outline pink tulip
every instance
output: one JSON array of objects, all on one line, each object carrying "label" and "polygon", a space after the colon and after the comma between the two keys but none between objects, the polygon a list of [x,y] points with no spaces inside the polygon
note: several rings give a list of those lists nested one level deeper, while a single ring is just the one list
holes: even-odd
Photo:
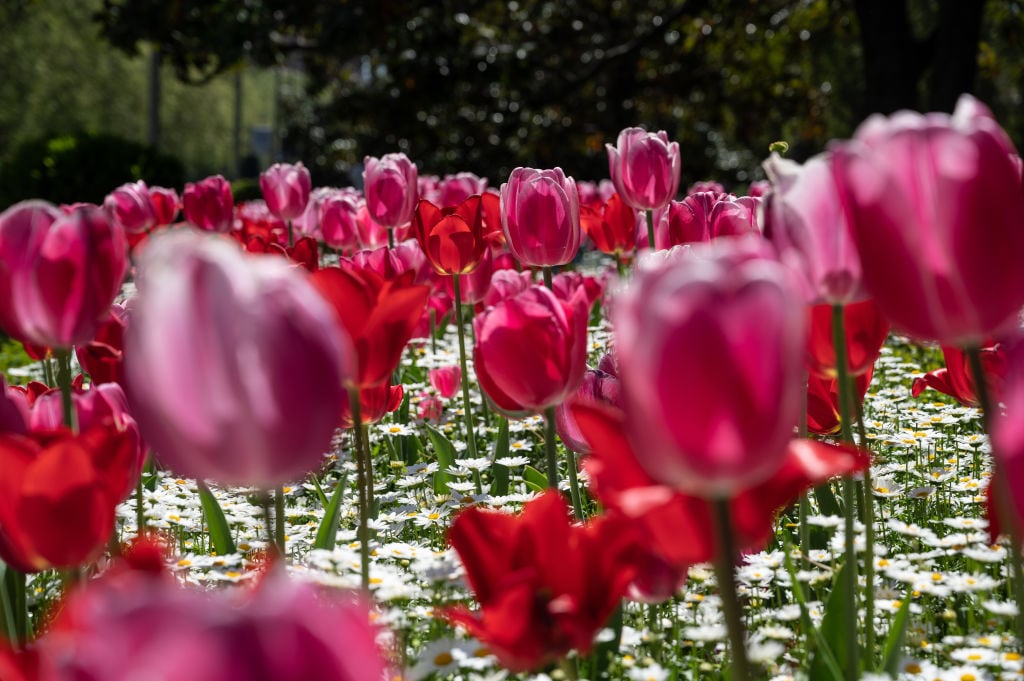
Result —
[{"label": "pink tulip", "polygon": [[533,286],[513,297],[499,303],[474,319],[476,342],[474,350],[474,364],[481,387],[500,410],[513,414],[528,412],[539,413],[560,403],[580,386],[586,366],[588,317],[585,294],[579,289],[571,301],[562,301],[546,288]]},{"label": "pink tulip", "polygon": [[531,272],[521,272],[511,269],[496,270],[492,275],[490,285],[485,294],[482,302],[485,308],[491,307],[506,299],[514,296],[529,288],[532,284]]},{"label": "pink tulip", "polygon": [[160,460],[183,476],[214,479],[220,483],[269,487],[298,478],[319,464],[333,434],[342,404],[343,380],[349,377],[354,354],[330,307],[314,290],[303,270],[290,267],[285,259],[243,254],[232,241],[184,230],[156,237],[145,250],[139,263],[139,291],[124,340],[124,387],[139,427]]},{"label": "pink tulip", "polygon": [[1024,212],[1024,193],[1011,155],[1015,149],[988,109],[968,95],[963,95],[953,115],[899,112],[889,117],[874,115],[859,127],[853,140],[834,149],[833,168],[861,261],[865,288],[896,328],[914,337],[950,345],[977,344],[1014,326],[1024,301],[1024,269],[1020,265],[1024,247],[1024,231],[1019,223]]},{"label": "pink tulip", "polygon": [[180,208],[178,194],[173,188],[154,187],[150,187],[149,190],[150,197],[154,207],[154,211],[156,218],[156,225],[160,226],[172,224]]},{"label": "pink tulip", "polygon": [[360,245],[360,239],[357,219],[361,200],[357,193],[340,190],[331,190],[321,197],[317,205],[319,227],[324,243],[330,247],[347,253],[357,250]]},{"label": "pink tulip", "polygon": [[220,175],[208,177],[197,183],[187,183],[182,199],[185,220],[192,225],[204,231],[225,233],[232,230],[234,202],[230,184]]},{"label": "pink tulip", "polygon": [[756,256],[741,240],[724,239],[692,247],[672,257],[655,257],[638,270],[629,287],[616,300],[611,310],[625,409],[634,446],[647,473],[665,485],[704,496],[731,496],[738,490],[765,480],[780,466],[801,411],[804,363],[804,307],[788,271],[776,262]]},{"label": "pink tulip", "polygon": [[271,213],[282,220],[294,220],[302,215],[309,200],[311,189],[311,179],[309,171],[299,162],[295,164],[275,163],[260,175],[260,187],[267,206]]},{"label": "pink tulip", "polygon": [[478,194],[483,195],[487,188],[488,181],[472,173],[466,172],[461,172],[454,175],[447,175],[437,186],[437,201],[433,201],[440,207],[457,206],[470,196]]},{"label": "pink tulip", "polygon": [[622,406],[621,386],[618,377],[614,359],[611,355],[605,355],[600,361],[598,368],[585,370],[583,380],[575,394],[556,409],[556,426],[559,437],[567,447],[580,454],[587,454],[591,451],[575,418],[572,405],[580,402],[591,403],[599,403],[621,410]]},{"label": "pink tulip", "polygon": [[626,128],[619,133],[616,146],[606,145],[609,161],[609,172],[616,191],[627,204],[637,209],[650,210],[663,207],[677,195],[681,172],[681,159],[678,143],[669,141],[666,132],[650,133],[641,128]]},{"label": "pink tulip", "polygon": [[747,195],[756,198],[765,197],[771,188],[770,182],[766,180],[757,180],[750,183],[747,193]]},{"label": "pink tulip", "polygon": [[127,266],[125,235],[120,225],[111,221],[105,211],[96,207],[82,206],[65,215],[50,204],[40,201],[27,201],[16,204],[0,214],[0,324],[9,335],[21,341],[47,347],[68,349],[92,338],[120,289]]},{"label": "pink tulip", "polygon": [[144,232],[157,224],[157,217],[155,207],[149,191],[145,182],[141,180],[137,182],[124,184],[108,194],[104,202],[104,207],[116,222],[120,224],[126,233],[139,233]]},{"label": "pink tulip", "polygon": [[461,385],[462,376],[460,367],[456,365],[431,369],[428,373],[429,381],[431,385],[440,395],[446,399],[450,399],[456,395]]},{"label": "pink tulip", "polygon": [[385,227],[394,228],[410,222],[418,199],[418,174],[416,166],[402,153],[391,153],[380,158],[368,157],[364,159],[365,168],[363,173],[365,198],[370,217],[377,223]]},{"label": "pink tulip", "polygon": [[579,198],[574,179],[566,176],[560,168],[541,170],[520,167],[515,169],[500,190],[502,228],[509,248],[523,266],[546,267],[566,264],[575,257],[580,245],[581,233]]},{"label": "pink tulip", "polygon": [[[656,246],[660,249],[666,249],[679,244],[705,242],[724,236],[739,236],[749,234],[760,234],[757,215],[760,200],[749,197],[737,198],[731,195],[702,192],[687,196],[682,202],[670,201],[667,206],[656,211],[654,218]],[[640,230],[642,246],[646,245],[646,230]]]},{"label": "pink tulip", "polygon": [[821,154],[810,159],[802,166],[773,154],[763,167],[775,186],[766,208],[766,232],[778,250],[780,259],[805,279],[808,304],[845,305],[867,298],[862,282],[860,259],[853,241],[835,181],[829,154]]},{"label": "pink tulip", "polygon": [[382,246],[371,250],[367,249],[356,252],[349,260],[358,267],[371,269],[386,279],[394,278],[409,270],[414,273],[413,282],[417,284],[429,283],[434,280],[435,276],[417,240],[408,240],[398,244],[393,248]]},{"label": "pink tulip", "polygon": [[[993,420],[992,435],[993,452],[996,458],[999,473],[1005,481],[1003,487],[993,484],[989,492],[1001,495],[1004,490],[1010,492],[1008,503],[1019,533],[1024,527],[1024,494],[1020,494],[1024,486],[1024,339],[1018,337],[1002,346],[1006,362],[1006,374],[1002,386],[1002,401],[1005,405],[1005,410],[997,410]],[[990,521],[998,523],[999,518],[990,513]],[[1002,527],[1004,532],[1009,528]]]},{"label": "pink tulip", "polygon": [[702,180],[696,182],[689,187],[686,192],[687,196],[688,196],[698,193],[709,192],[716,195],[725,194],[726,192],[724,185],[716,181],[710,180]]}]

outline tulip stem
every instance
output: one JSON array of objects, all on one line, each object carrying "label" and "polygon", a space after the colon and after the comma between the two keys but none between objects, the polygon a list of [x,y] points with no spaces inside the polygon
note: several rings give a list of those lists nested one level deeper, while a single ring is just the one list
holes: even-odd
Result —
[{"label": "tulip stem", "polygon": [[61,392],[62,397],[63,417],[64,425],[73,432],[77,432],[77,419],[74,411],[72,398],[71,375],[70,352],[71,351],[64,349],[54,351],[58,365],[58,372],[57,379]]},{"label": "tulip stem", "polygon": [[41,361],[44,381],[49,387],[53,387],[55,384],[55,379],[54,377],[50,354],[48,353]]},{"label": "tulip stem", "polygon": [[747,681],[751,678],[750,667],[747,657],[742,611],[737,592],[734,569],[734,562],[737,552],[733,532],[729,498],[718,497],[710,500],[718,539],[718,549],[715,562],[715,571],[728,632],[732,662],[729,677],[730,681]]},{"label": "tulip stem", "polygon": [[28,637],[28,620],[26,590],[26,575],[10,566],[5,564],[3,572],[3,581],[0,585],[3,591],[0,595],[0,603],[3,607],[3,618],[0,622],[0,630],[6,632],[8,639],[16,649],[20,643],[26,641]]},{"label": "tulip stem", "polygon": [[274,516],[275,522],[274,531],[275,543],[280,557],[285,557],[286,553],[285,522],[285,508],[284,491],[282,486],[277,486],[274,491]]},{"label": "tulip stem", "polygon": [[545,287],[549,289],[549,290],[553,290],[553,277],[552,268],[549,266],[543,266],[542,269],[542,274]]},{"label": "tulip stem", "polygon": [[288,247],[293,249],[294,245],[294,232],[293,223],[290,219],[286,221],[288,233]]},{"label": "tulip stem", "polygon": [[[798,508],[799,544],[801,555],[805,561],[809,555],[810,547],[810,535],[808,519],[810,511],[809,497],[810,489],[801,495]],[[803,377],[801,416],[798,425],[800,438],[806,438],[808,434],[808,420],[807,416],[808,400],[808,376],[805,370]]]},{"label": "tulip stem", "polygon": [[[1010,504],[1013,494],[1008,483],[1008,478],[998,470],[999,457],[992,439],[992,401],[979,347],[972,345],[965,348],[965,353],[968,359],[982,416],[982,421],[992,449],[993,467],[990,484],[999,486],[995,491],[995,509],[1002,531],[1008,535],[1010,540],[1010,578],[1018,608],[1016,623],[1018,638],[1024,637],[1024,573],[1021,556],[1021,536]],[[1020,645],[1024,646],[1024,641],[1019,641]]]},{"label": "tulip stem", "polygon": [[549,407],[545,412],[545,445],[547,482],[549,489],[558,490],[558,471],[557,452],[555,442],[555,432],[554,409]]},{"label": "tulip stem", "polygon": [[[873,670],[875,663],[875,630],[874,626],[875,602],[874,577],[874,541],[875,537],[874,524],[874,499],[870,465],[864,469],[862,486],[864,494],[863,521],[865,528],[865,557],[864,572],[866,585],[865,598],[865,613],[866,629],[865,652],[867,671]],[[867,446],[866,430],[864,425],[863,408],[857,395],[854,392],[851,396],[856,414],[858,445],[863,448]],[[851,391],[855,390],[854,382],[850,382]]]},{"label": "tulip stem", "polygon": [[137,536],[141,536],[146,528],[145,512],[144,505],[143,474],[146,468],[146,462],[145,459],[140,470],[135,489],[136,521]]},{"label": "tulip stem", "polygon": [[395,245],[394,238],[394,228],[388,226],[387,230],[388,238],[388,247],[393,249]]},{"label": "tulip stem", "polygon": [[[571,498],[576,519],[580,521],[585,520],[577,474],[575,455],[571,448],[565,447],[569,464],[568,471]],[[556,435],[556,411],[554,406],[545,409],[544,413],[546,425],[545,445],[548,456],[548,464],[551,468],[554,462],[553,470],[557,470],[557,459],[555,439]],[[552,486],[549,474],[549,487],[557,488],[557,479]]]},{"label": "tulip stem", "polygon": [[[855,486],[851,476],[845,476],[843,481],[845,552],[847,567],[845,571],[847,600],[845,612],[846,620],[843,625],[845,630],[845,645],[847,652],[845,671],[847,681],[856,681],[859,675],[859,660],[857,618],[858,620],[857,593],[857,562],[855,544]],[[832,321],[833,343],[836,361],[840,414],[841,440],[848,443],[853,443],[851,431],[851,391],[846,346],[844,305],[832,305]]]},{"label": "tulip stem", "polygon": [[647,231],[649,243],[649,247],[651,251],[656,250],[655,245],[655,236],[653,214],[653,210],[648,209],[645,211],[646,215]]},{"label": "tulip stem", "polygon": [[[460,368],[462,376],[461,387],[463,405],[465,432],[469,458],[478,458],[469,390],[469,378],[467,364],[465,341],[465,335],[460,283],[461,275],[453,274],[453,284],[454,300],[459,349]],[[474,481],[477,494],[482,494],[482,484],[479,471],[474,469]]]},{"label": "tulip stem", "polygon": [[365,462],[362,453],[362,446],[363,432],[361,420],[361,407],[358,389],[349,389],[350,406],[353,420],[353,432],[354,442],[352,447],[357,469],[357,484],[359,511],[359,518],[357,535],[360,545],[360,556],[361,586],[364,591],[369,591],[369,564],[368,521],[369,510],[367,500]]},{"label": "tulip stem", "polygon": [[619,254],[614,256],[618,274],[621,279],[626,279],[627,275],[627,269],[623,254]]}]

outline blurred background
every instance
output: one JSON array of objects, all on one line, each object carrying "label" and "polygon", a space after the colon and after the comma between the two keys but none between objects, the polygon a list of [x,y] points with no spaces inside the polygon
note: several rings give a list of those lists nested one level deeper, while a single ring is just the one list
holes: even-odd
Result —
[{"label": "blurred background", "polygon": [[252,179],[273,160],[303,160],[319,185],[358,184],[362,157],[401,150],[418,163],[422,173],[474,172],[499,184],[514,166],[561,167],[580,180],[608,177],[604,144],[632,124],[665,131],[682,146],[683,185],[711,178],[739,189],[756,178],[770,142],[786,139],[796,160],[822,150],[830,138],[849,136],[866,114],[903,109],[951,111],[960,92],[973,92],[990,106],[1018,145],[1024,140],[1024,3],[1004,0],[95,0],[0,0],[0,207],[29,196],[59,201],[100,201],[109,190],[131,178],[173,187],[215,172],[229,177],[240,194],[258,189]]}]

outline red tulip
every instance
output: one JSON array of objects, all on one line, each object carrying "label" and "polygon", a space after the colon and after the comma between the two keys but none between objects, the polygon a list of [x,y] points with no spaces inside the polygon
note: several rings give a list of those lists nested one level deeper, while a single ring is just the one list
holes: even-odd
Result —
[{"label": "red tulip", "polygon": [[65,430],[17,435],[6,433],[0,434],[0,468],[4,473],[0,478],[0,558],[21,572],[35,572],[52,568],[66,568],[89,562],[101,553],[114,528],[115,509],[122,497],[136,452],[134,442],[128,432],[108,421],[75,435]]},{"label": "red tulip", "polygon": [[449,540],[460,556],[480,610],[477,614],[460,605],[444,610],[443,616],[486,644],[505,668],[515,672],[535,670],[555,661],[574,649],[585,655],[589,651],[595,634],[607,621],[636,571],[627,558],[636,549],[628,523],[601,518],[583,526],[571,524],[566,504],[558,493],[550,490],[526,504],[520,516],[469,508],[458,515],[449,531]]},{"label": "red tulip", "polygon": [[413,273],[409,271],[387,280],[372,269],[359,267],[354,264],[343,263],[342,267],[324,268],[313,274],[312,279],[314,286],[334,309],[341,326],[352,339],[356,352],[358,369],[350,386],[363,389],[379,385],[388,380],[400,361],[401,355],[423,313],[430,291],[428,286],[413,284]]},{"label": "red tulip", "polygon": [[[757,220],[758,200],[751,197],[737,198],[731,195],[705,192],[691,195],[680,202],[672,201],[664,208],[657,211],[654,217],[656,246],[661,250],[680,244],[705,242],[724,236],[740,236],[748,234],[761,234]],[[641,239],[646,240],[646,231],[641,231]]]},{"label": "red tulip", "polygon": [[268,209],[275,216],[282,220],[294,220],[302,215],[309,201],[311,189],[311,179],[309,171],[299,162],[295,164],[275,163],[260,175],[260,188]]},{"label": "red tulip", "polygon": [[104,206],[114,221],[118,223],[126,233],[139,233],[144,232],[157,224],[157,217],[155,207],[145,182],[140,180],[134,183],[127,183],[119,187],[108,194],[104,202]]},{"label": "red tulip", "polygon": [[127,315],[123,306],[115,303],[111,306],[106,318],[100,325],[92,339],[87,343],[76,346],[76,355],[81,366],[88,374],[93,385],[110,382],[123,383],[122,361],[123,357],[123,333],[126,326]]},{"label": "red tulip", "polygon": [[[840,431],[841,425],[839,410],[838,379],[820,376],[812,373],[808,376],[807,397],[807,427],[809,432],[820,435],[834,435]],[[862,404],[873,374],[873,368],[869,367],[866,372],[855,376],[854,381],[859,401],[858,406]]]},{"label": "red tulip", "polygon": [[16,204],[0,214],[0,324],[9,335],[21,341],[47,347],[68,349],[91,338],[120,289],[127,266],[125,237],[121,227],[110,221],[106,213],[99,208],[84,206],[64,215],[50,204],[39,201],[27,201]]},{"label": "red tulip", "polygon": [[[460,294],[463,304],[478,305],[483,301],[490,287],[491,280],[496,270],[495,259],[490,250],[485,248],[479,263],[473,271],[460,277]],[[444,277],[443,282],[445,291],[454,299],[454,286],[452,277]]]},{"label": "red tulip", "polygon": [[508,181],[501,186],[501,210],[503,230],[508,247],[524,266],[541,267],[563,265],[571,261],[578,252],[581,235],[579,199],[574,180],[566,176],[560,168],[549,170],[538,170],[530,168],[516,168],[511,174]]},{"label": "red tulip", "polygon": [[976,343],[1014,327],[1024,300],[1024,269],[1019,265],[1024,248],[1024,231],[1020,227],[1020,217],[1024,212],[1024,195],[1017,170],[1009,155],[1015,151],[1007,136],[985,107],[968,95],[962,96],[953,115],[900,112],[888,118],[876,114],[860,126],[852,142],[836,147],[833,159],[834,171],[860,257],[865,287],[894,326],[913,337],[955,346]]},{"label": "red tulip", "polygon": [[391,228],[398,227],[411,221],[416,205],[418,196],[417,167],[402,153],[391,153],[379,158],[365,157],[363,175],[366,204],[370,217],[378,224]]},{"label": "red tulip", "polygon": [[650,133],[641,128],[626,128],[619,133],[616,146],[606,145],[609,162],[609,173],[616,192],[628,205],[641,210],[657,209],[667,205],[677,194],[680,181],[681,159],[678,143],[669,141],[666,132]]},{"label": "red tulip", "polygon": [[201,230],[225,233],[233,228],[233,217],[234,201],[230,185],[221,175],[209,176],[198,183],[187,183],[182,198],[185,221]]},{"label": "red tulip", "polygon": [[[843,306],[844,324],[846,335],[846,353],[848,369],[854,376],[863,374],[875,364],[889,332],[889,325],[872,299]],[[834,347],[832,321],[833,309],[829,303],[807,307],[808,327],[807,350],[807,365],[811,373],[827,377],[837,376],[837,366]]]},{"label": "red tulip", "polygon": [[[955,398],[961,405],[978,408],[979,404],[975,383],[966,353],[956,347],[942,346],[942,350],[946,367],[927,373],[923,376],[915,378],[912,385],[912,396],[917,397],[927,388],[931,388]],[[982,364],[992,398],[997,404],[1001,398],[1003,381],[1007,371],[1007,359],[1001,345],[990,341],[980,351]]]},{"label": "red tulip", "polygon": [[744,240],[718,240],[682,253],[652,258],[644,264],[611,309],[624,399],[633,444],[648,472],[663,484],[709,496],[727,496],[767,479],[781,464],[801,410],[805,335],[802,301],[787,270],[774,261],[752,257]]},{"label": "red tulip", "polygon": [[628,205],[616,194],[605,203],[595,203],[581,208],[581,221],[582,229],[593,242],[596,248],[603,253],[619,256],[635,251],[639,216],[636,210]]},{"label": "red tulip", "polygon": [[[401,384],[394,386],[388,380],[378,386],[361,389],[359,393],[360,405],[360,419],[362,424],[371,424],[378,423],[385,415],[398,409],[404,399],[404,389]],[[341,412],[341,428],[353,428],[354,421],[348,394],[346,394],[343,400]]]},{"label": "red tulip", "polygon": [[584,291],[579,290],[570,302],[562,301],[546,288],[535,286],[501,302],[474,318],[475,337],[474,364],[481,388],[500,410],[508,413],[541,412],[560,403],[580,385],[586,367],[588,315]]},{"label": "red tulip", "polygon": [[447,275],[465,274],[474,270],[482,258],[487,246],[483,233],[483,214],[481,197],[475,194],[456,206],[441,208],[425,200],[419,201],[414,216],[414,230],[416,238],[427,258],[438,274]]}]

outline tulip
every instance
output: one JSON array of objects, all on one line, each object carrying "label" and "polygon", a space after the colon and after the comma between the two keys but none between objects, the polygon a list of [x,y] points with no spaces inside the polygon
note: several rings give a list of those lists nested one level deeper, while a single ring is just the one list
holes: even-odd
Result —
[{"label": "tulip", "polygon": [[1024,230],[1020,229],[1019,216],[1024,214],[1024,193],[1011,154],[1015,151],[1006,135],[985,107],[968,95],[962,96],[953,115],[900,112],[890,117],[874,115],[859,127],[852,142],[836,147],[833,159],[834,172],[861,262],[864,286],[896,328],[916,338],[955,346],[974,345],[1014,326],[1024,301],[1024,268],[1019,267],[1024,248]]},{"label": "tulip", "polygon": [[641,128],[626,128],[619,133],[616,146],[606,145],[609,162],[609,173],[616,192],[627,205],[640,210],[651,210],[663,207],[676,196],[680,181],[681,161],[678,143],[669,141],[666,132],[650,133]]},{"label": "tulip", "polygon": [[155,206],[145,182],[140,180],[134,183],[127,183],[117,188],[107,196],[104,202],[104,207],[125,232],[134,234],[144,232],[157,224],[157,216]]},{"label": "tulip", "polygon": [[[821,435],[834,435],[840,432],[841,426],[838,379],[812,373],[808,375],[807,396],[807,428],[810,433]],[[873,368],[869,366],[865,372],[856,376],[854,381],[859,409],[862,404],[873,374]]]},{"label": "tulip", "polygon": [[867,295],[862,282],[860,258],[855,247],[832,168],[831,155],[826,153],[811,158],[802,166],[773,154],[763,167],[774,185],[765,210],[766,222],[765,230],[779,251],[780,260],[791,267],[805,279],[809,304],[845,305],[865,299]]},{"label": "tulip", "polygon": [[4,473],[0,478],[0,559],[22,572],[34,572],[54,568],[67,568],[91,561],[101,553],[114,528],[116,506],[122,497],[135,452],[135,445],[129,434],[109,420],[75,435],[66,430],[33,433],[23,436],[6,433],[0,434],[0,468]]},{"label": "tulip", "polygon": [[437,188],[437,198],[430,200],[442,207],[454,206],[460,204],[472,195],[483,195],[487,189],[488,181],[472,173],[466,172],[461,172],[454,175],[447,175],[439,184]]},{"label": "tulip", "polygon": [[157,226],[162,226],[172,224],[180,208],[179,198],[177,193],[173,188],[154,187],[150,187],[149,190],[150,199],[153,205]]},{"label": "tulip", "polygon": [[579,248],[581,235],[579,199],[574,179],[564,175],[561,169],[541,170],[520,167],[515,169],[500,190],[501,211],[503,231],[510,250],[524,266],[549,267],[566,264],[574,258]]},{"label": "tulip", "polygon": [[440,395],[446,399],[451,399],[456,395],[461,385],[462,375],[461,368],[457,365],[453,365],[431,369],[428,373],[428,379],[430,384]]},{"label": "tulip", "polygon": [[688,258],[659,258],[640,268],[628,289],[617,299],[611,310],[624,399],[635,450],[643,455],[642,464],[654,478],[671,487],[711,497],[728,497],[769,477],[780,466],[801,411],[804,356],[804,322],[801,302],[787,271],[779,263],[743,253],[744,244],[722,239],[697,249]]},{"label": "tulip", "polygon": [[627,205],[616,193],[605,203],[594,203],[581,209],[581,219],[582,229],[593,242],[596,248],[601,252],[619,257],[635,250],[639,217],[635,209]]},{"label": "tulip", "polygon": [[587,338],[587,312],[585,294],[580,289],[571,301],[562,301],[546,288],[533,286],[495,305],[473,319],[475,333],[474,364],[481,386],[493,403],[502,411],[510,414],[539,413],[560,403],[580,385],[586,366]]},{"label": "tulip", "polygon": [[121,226],[112,222],[104,211],[95,207],[83,206],[63,215],[51,204],[39,201],[27,201],[16,204],[0,214],[0,324],[9,335],[21,341],[57,349],[68,349],[91,338],[120,289],[127,266],[125,237]]},{"label": "tulip", "polygon": [[[878,358],[889,331],[889,324],[882,316],[873,300],[869,299],[843,306],[844,326],[846,333],[846,348],[845,355],[850,375],[859,376],[870,370]],[[830,303],[807,307],[808,328],[807,349],[807,363],[810,373],[828,377],[837,377],[837,366],[832,324],[833,307]]]},{"label": "tulip", "polygon": [[363,176],[367,209],[371,218],[377,223],[385,227],[392,228],[406,224],[412,219],[417,200],[417,168],[403,153],[391,153],[379,158],[365,157]]},{"label": "tulip", "polygon": [[604,355],[597,369],[587,369],[582,382],[576,392],[556,409],[556,424],[559,437],[569,448],[581,454],[588,454],[590,450],[573,415],[572,405],[583,402],[593,402],[602,403],[621,410],[622,406],[621,387],[611,355]]},{"label": "tulip", "polygon": [[604,626],[636,572],[628,558],[635,550],[635,537],[623,519],[599,519],[584,526],[571,524],[564,501],[557,492],[549,491],[526,504],[520,517],[471,507],[458,515],[449,531],[449,540],[459,555],[480,610],[477,614],[460,605],[443,610],[443,616],[486,644],[504,667],[513,672],[536,670],[559,659],[575,648],[582,656],[590,651],[596,632]]},{"label": "tulip", "polygon": [[506,299],[514,296],[524,291],[532,285],[532,278],[530,272],[519,272],[512,269],[505,269],[494,272],[489,286],[482,302],[485,308],[491,307]]},{"label": "tulip", "polygon": [[458,205],[441,208],[425,200],[419,201],[414,216],[414,232],[422,250],[437,273],[443,275],[457,275],[471,273],[480,262],[487,246],[484,236],[482,201],[480,195],[473,195]]},{"label": "tulip", "polygon": [[259,178],[261,191],[268,208],[273,215],[284,221],[294,220],[302,215],[309,201],[311,189],[311,179],[309,171],[299,162],[295,164],[276,163],[262,173]]},{"label": "tulip", "polygon": [[182,230],[154,239],[139,263],[139,291],[125,337],[124,368],[126,393],[143,435],[163,463],[183,475],[225,483],[268,488],[300,477],[320,464],[322,453],[328,450],[340,412],[345,382],[352,376],[350,340],[338,327],[330,307],[316,294],[304,273],[275,258],[245,255],[229,240]]},{"label": "tulip", "polygon": [[[489,249],[485,249],[480,261],[476,268],[470,273],[460,276],[460,298],[463,304],[476,305],[482,303],[489,290],[492,278],[496,271],[503,267],[496,267],[494,258]],[[444,277],[444,291],[454,299],[454,277]]]},{"label": "tulip", "polygon": [[751,197],[758,198],[765,197],[771,189],[771,183],[766,180],[758,180],[751,183],[748,188],[747,195]]},{"label": "tulip", "polygon": [[88,343],[76,345],[76,355],[81,366],[89,375],[90,381],[93,385],[110,382],[123,383],[122,361],[123,357],[123,335],[127,320],[127,314],[123,306],[115,303],[111,305],[105,320],[101,323],[94,336]]},{"label": "tulip", "polygon": [[757,216],[759,200],[748,197],[736,198],[730,195],[706,193],[691,194],[681,202],[673,201],[654,215],[656,247],[667,248],[680,244],[705,242],[724,236],[740,236],[748,234],[760,234]]},{"label": "tulip", "polygon": [[27,395],[16,389],[8,388],[4,376],[0,375],[0,433],[7,433],[19,435],[24,435],[28,430],[28,422],[30,411]]},{"label": "tulip", "polygon": [[186,221],[200,230],[225,233],[233,228],[234,201],[230,185],[221,175],[214,175],[196,183],[187,183],[182,198],[184,216]]},{"label": "tulip", "polygon": [[711,180],[703,180],[693,183],[686,191],[686,195],[689,196],[699,193],[709,192],[715,195],[725,194],[727,189],[719,182]]},{"label": "tulip", "polygon": [[357,218],[360,200],[356,194],[351,193],[340,190],[333,190],[321,199],[318,205],[320,231],[324,241],[328,246],[346,253],[354,251],[359,247],[359,233],[357,223]]},{"label": "tulip", "polygon": [[[945,367],[915,378],[912,385],[912,396],[917,397],[928,387],[950,396],[963,405],[969,407],[979,407],[980,403],[974,379],[971,372],[967,355],[961,349],[942,345]],[[988,388],[994,401],[998,403],[1002,397],[1004,380],[1007,372],[1007,357],[1002,345],[989,341],[979,350]]]},{"label": "tulip", "polygon": [[[359,390],[360,412],[360,420],[362,424],[371,424],[378,423],[385,415],[398,409],[404,398],[404,389],[401,384],[394,386],[388,380],[379,385]],[[355,425],[350,401],[350,397],[347,393],[343,399],[340,422],[342,428],[350,429]]]},{"label": "tulip", "polygon": [[595,277],[584,275],[574,271],[566,271],[554,276],[550,288],[555,295],[564,301],[570,301],[578,290],[582,291],[585,297],[588,312],[604,293],[604,285],[602,281]]}]

